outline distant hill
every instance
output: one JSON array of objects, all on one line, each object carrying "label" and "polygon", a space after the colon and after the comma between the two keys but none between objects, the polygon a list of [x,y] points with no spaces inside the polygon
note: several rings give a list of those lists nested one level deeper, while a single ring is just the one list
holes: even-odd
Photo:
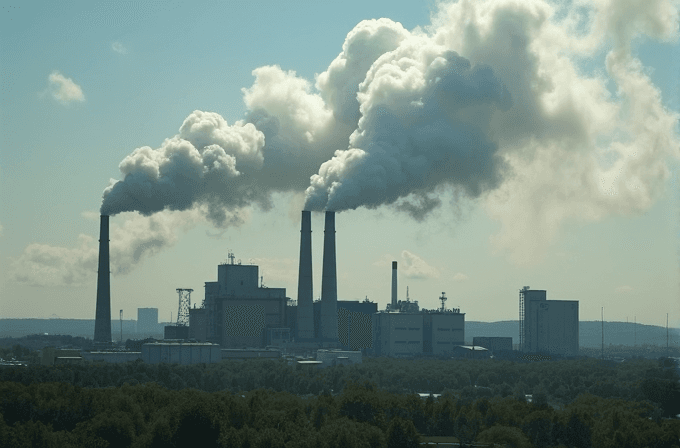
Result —
[{"label": "distant hill", "polygon": [[[0,319],[0,337],[19,337],[32,334],[59,334],[92,338],[94,333],[94,319]],[[604,322],[605,344],[633,346],[635,342],[635,331],[637,331],[636,345],[644,344],[666,346],[666,327],[620,322]],[[465,329],[465,343],[472,343],[473,337],[480,336],[513,337],[513,344],[519,344],[519,325],[518,321],[485,322],[467,321]],[[601,329],[601,321],[582,321],[579,325],[579,343],[580,347],[596,348],[600,347],[602,342]],[[123,320],[123,328],[124,338],[136,336],[136,320]],[[670,343],[676,346],[680,345],[680,329],[669,329]],[[114,339],[118,339],[118,335],[120,331],[120,321],[112,320],[112,332]],[[162,326],[168,323],[159,323],[158,334],[162,333]]]},{"label": "distant hill", "polygon": [[[11,319],[0,319],[0,337],[20,337],[33,334],[59,334],[92,338],[94,334],[94,319],[62,319],[58,318],[52,319]],[[123,320],[123,331],[124,335],[132,335],[136,334],[136,320]],[[111,329],[115,340],[120,333],[120,320],[112,320]],[[158,333],[162,333],[162,324],[158,324]]]},{"label": "distant hill", "polygon": [[[608,322],[604,321],[604,344],[623,345],[629,346],[646,344],[664,346],[666,345],[666,327],[620,322]],[[465,329],[465,337],[466,343],[471,343],[474,337],[482,336],[501,337],[513,337],[513,344],[519,344],[519,321],[484,322],[467,321]],[[602,323],[598,321],[580,321],[579,326],[579,343],[580,347],[597,348],[602,346]],[[675,328],[669,328],[670,345],[680,346],[680,330]]]}]

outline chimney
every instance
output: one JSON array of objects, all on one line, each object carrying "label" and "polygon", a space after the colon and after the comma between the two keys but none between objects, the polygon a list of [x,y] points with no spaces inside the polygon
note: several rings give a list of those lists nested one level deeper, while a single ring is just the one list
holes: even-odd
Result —
[{"label": "chimney", "polygon": [[297,306],[297,337],[300,339],[314,339],[313,303],[312,257],[311,236],[311,211],[302,211],[300,248],[299,269],[298,285]]},{"label": "chimney", "polygon": [[321,300],[321,329],[320,334],[323,339],[335,341],[338,340],[337,301],[336,253],[335,242],[335,211],[325,211],[325,218],[324,242],[323,259],[322,285]]},{"label": "chimney", "polygon": [[391,301],[391,305],[390,307],[393,311],[397,309],[397,261],[392,261],[392,278]]},{"label": "chimney", "polygon": [[111,335],[110,287],[109,237],[109,215],[100,215],[100,224],[99,254],[98,275],[94,343],[109,344],[112,342]]}]

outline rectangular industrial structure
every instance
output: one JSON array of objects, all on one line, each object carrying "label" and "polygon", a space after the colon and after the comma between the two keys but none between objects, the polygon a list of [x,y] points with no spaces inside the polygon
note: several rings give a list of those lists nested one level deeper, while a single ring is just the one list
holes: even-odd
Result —
[{"label": "rectangular industrial structure", "polygon": [[215,363],[221,361],[222,355],[219,345],[207,343],[148,343],[142,345],[141,357],[144,362],[149,363],[169,363],[184,364]]},{"label": "rectangular industrial structure", "polygon": [[376,356],[403,357],[422,355],[431,355],[438,356],[451,354],[456,346],[464,344],[465,315],[458,310],[434,311],[424,310],[416,313],[402,312],[381,312],[372,315],[373,339],[373,348],[371,352]]},{"label": "rectangular industrial structure", "polygon": [[373,348],[376,356],[406,357],[417,355],[423,353],[423,314],[390,312],[381,312],[373,315]]},{"label": "rectangular industrial structure", "polygon": [[520,347],[523,352],[536,353],[545,353],[569,356],[577,356],[579,349],[579,314],[578,301],[546,301],[546,290],[531,290],[526,286],[520,292]]},{"label": "rectangular industrial structure", "polygon": [[266,345],[268,329],[285,327],[286,300],[286,288],[268,288],[258,286],[258,266],[235,264],[232,259],[230,264],[225,263],[218,266],[218,282],[205,282],[205,311],[190,311],[190,334],[198,340],[206,340],[217,343],[224,347],[261,347]]},{"label": "rectangular industrial structure", "polygon": [[440,355],[451,353],[456,346],[464,344],[464,313],[448,313],[431,313],[423,314],[424,326],[424,338],[426,342],[424,346],[423,352],[427,354]]},{"label": "rectangular industrial structure", "polygon": [[161,332],[161,330],[158,324],[158,308],[138,308],[137,324],[136,331],[137,333],[146,337],[154,336]]},{"label": "rectangular industrial structure", "polygon": [[321,367],[326,367],[340,365],[362,364],[362,355],[361,351],[353,351],[331,350],[320,349],[317,350],[316,361],[322,362]]}]

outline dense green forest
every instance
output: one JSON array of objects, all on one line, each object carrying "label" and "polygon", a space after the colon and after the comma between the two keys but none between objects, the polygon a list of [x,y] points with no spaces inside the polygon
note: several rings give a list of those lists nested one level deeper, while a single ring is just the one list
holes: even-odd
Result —
[{"label": "dense green forest", "polygon": [[[475,441],[529,447],[680,447],[680,421],[664,418],[680,413],[680,389],[676,370],[662,361],[634,360],[617,363],[594,360],[572,360],[525,363],[490,360],[421,360],[415,361],[365,357],[363,364],[319,369],[288,365],[280,360],[223,361],[217,364],[185,366],[136,362],[115,364],[85,362],[79,365],[6,367],[0,370],[0,446],[182,446],[198,434],[210,441],[207,446],[289,447],[360,446],[370,447],[415,446],[419,436],[454,436],[464,443]],[[422,400],[412,392],[443,393],[441,398]],[[532,394],[532,403],[525,401],[525,394]]]}]

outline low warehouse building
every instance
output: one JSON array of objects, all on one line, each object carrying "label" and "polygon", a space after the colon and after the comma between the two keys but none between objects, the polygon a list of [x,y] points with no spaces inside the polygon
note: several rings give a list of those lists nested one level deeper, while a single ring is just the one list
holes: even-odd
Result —
[{"label": "low warehouse building", "polygon": [[82,352],[82,357],[84,360],[95,361],[102,361],[112,363],[124,363],[130,361],[134,361],[141,358],[141,352],[119,351],[93,351],[91,352]]},{"label": "low warehouse building", "polygon": [[489,350],[483,347],[477,346],[456,346],[451,354],[455,358],[478,359],[486,359],[490,358],[491,354]]},{"label": "low warehouse building", "polygon": [[243,359],[264,358],[268,358],[275,359],[281,357],[281,353],[279,350],[257,349],[221,349],[221,353],[222,359]]},{"label": "low warehouse building", "polygon": [[334,366],[335,365],[341,365],[362,364],[362,351],[352,351],[330,350],[319,349],[317,352],[316,360],[322,362],[322,367]]},{"label": "low warehouse building", "polygon": [[175,343],[150,343],[142,345],[141,357],[144,362],[149,363],[167,363],[188,364],[211,363],[216,363],[221,361],[222,357],[219,345],[208,343],[185,343],[177,342]]}]

